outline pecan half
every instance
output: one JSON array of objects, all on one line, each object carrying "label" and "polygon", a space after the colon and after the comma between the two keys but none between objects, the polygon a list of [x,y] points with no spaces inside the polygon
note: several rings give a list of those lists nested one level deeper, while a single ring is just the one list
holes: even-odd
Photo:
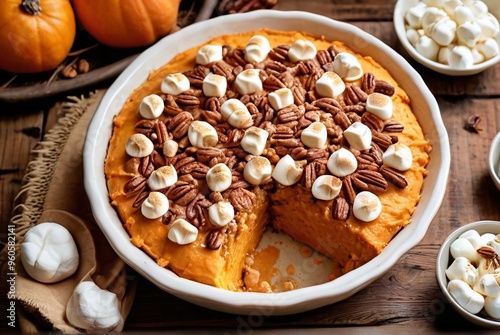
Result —
[{"label": "pecan half", "polygon": [[206,238],[206,246],[208,249],[215,250],[219,249],[223,243],[225,238],[225,230],[223,229],[219,229],[215,230],[211,230],[208,234]]},{"label": "pecan half", "polygon": [[135,176],[124,184],[124,190],[125,194],[134,194],[134,193],[142,191],[146,186],[147,179],[143,176]]},{"label": "pecan half", "polygon": [[384,122],[384,127],[383,131],[386,132],[403,132],[404,128],[404,127],[400,122],[391,119]]},{"label": "pecan half", "polygon": [[382,166],[379,171],[386,180],[395,186],[400,189],[404,189],[408,184],[408,182],[402,173],[392,168],[386,166]]},{"label": "pecan half", "polygon": [[288,51],[290,47],[289,45],[279,45],[279,46],[272,48],[268,55],[271,59],[275,61],[280,63],[284,63],[288,58]]},{"label": "pecan half", "polygon": [[354,185],[358,188],[363,191],[369,191],[373,193],[378,193],[385,192],[388,186],[387,182],[380,172],[375,171],[367,170],[359,170],[353,174],[352,181]]},{"label": "pecan half", "polygon": [[345,199],[349,204],[353,204],[354,200],[356,196],[356,192],[354,189],[352,178],[352,175],[348,175],[342,179],[344,194]]},{"label": "pecan half", "polygon": [[348,203],[344,198],[340,197],[336,197],[333,201],[332,206],[332,215],[333,219],[344,221],[347,220],[347,219],[349,215],[350,207]]},{"label": "pecan half", "polygon": [[229,196],[229,199],[231,203],[236,210],[241,211],[247,210],[251,208],[253,204],[253,202],[255,198],[255,194],[249,191],[242,188],[238,188],[233,190],[232,190]]},{"label": "pecan half", "polygon": [[392,96],[395,92],[395,87],[387,82],[380,80],[376,80],[375,83],[374,92],[380,93],[385,95]]},{"label": "pecan half", "polygon": [[184,136],[187,132],[194,118],[191,113],[183,111],[175,116],[168,122],[167,129],[170,131],[174,138],[178,139]]},{"label": "pecan half", "polygon": [[482,246],[476,250],[483,258],[488,259],[492,259],[498,256],[494,248],[490,246]]},{"label": "pecan half", "polygon": [[361,81],[361,86],[362,90],[368,94],[374,93],[376,84],[376,79],[373,73],[367,72],[363,74]]},{"label": "pecan half", "polygon": [[374,114],[370,112],[364,112],[361,118],[361,122],[367,126],[371,129],[378,132],[382,132],[384,129],[384,121]]}]

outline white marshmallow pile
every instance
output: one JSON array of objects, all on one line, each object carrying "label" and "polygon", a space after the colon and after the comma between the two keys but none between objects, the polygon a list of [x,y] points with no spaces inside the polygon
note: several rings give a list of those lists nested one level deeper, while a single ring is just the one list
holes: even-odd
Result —
[{"label": "white marshmallow pile", "polygon": [[25,270],[32,278],[40,282],[47,283],[54,283],[67,278],[75,273],[79,265],[79,255],[76,244],[72,236],[68,230],[60,224],[52,222],[45,222],[34,226],[28,230],[21,245],[21,260]]},{"label": "white marshmallow pile", "polygon": [[500,234],[496,235],[489,233],[480,235],[476,230],[469,230],[460,235],[450,246],[450,252],[454,262],[446,269],[446,276],[450,280],[447,286],[449,292],[459,305],[472,314],[476,314],[484,310],[492,318],[500,320],[500,268],[498,268],[493,260],[481,256],[477,251],[480,247],[488,247],[492,253],[496,253],[496,258],[500,253]]},{"label": "white marshmallow pile", "polygon": [[466,69],[475,64],[481,63],[494,57],[500,52],[496,39],[500,29],[500,25],[497,19],[490,13],[486,4],[478,0],[422,0],[409,9],[405,15],[406,25],[406,33],[408,40],[415,48],[417,52],[426,58],[449,66],[456,69]]}]

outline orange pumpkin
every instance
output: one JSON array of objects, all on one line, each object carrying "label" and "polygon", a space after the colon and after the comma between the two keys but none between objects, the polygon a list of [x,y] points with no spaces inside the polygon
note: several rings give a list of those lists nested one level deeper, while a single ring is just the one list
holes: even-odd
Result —
[{"label": "orange pumpkin", "polygon": [[130,47],[145,46],[151,44],[169,33],[176,24],[180,0],[73,0],[72,2],[77,18],[85,30],[97,40],[106,45],[114,47]]},{"label": "orange pumpkin", "polygon": [[76,26],[74,13],[69,0],[0,0],[0,69],[18,73],[33,73],[51,70],[57,67],[67,56],[74,42],[76,31]]}]

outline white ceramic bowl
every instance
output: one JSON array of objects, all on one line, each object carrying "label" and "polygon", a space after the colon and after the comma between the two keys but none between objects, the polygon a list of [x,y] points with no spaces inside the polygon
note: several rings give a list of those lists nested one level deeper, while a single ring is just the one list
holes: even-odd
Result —
[{"label": "white ceramic bowl", "polygon": [[[295,313],[309,310],[345,299],[370,284],[393,266],[401,256],[421,240],[441,203],[445,192],[450,163],[449,142],[437,102],[417,72],[396,52],[376,38],[353,26],[310,13],[266,10],[224,16],[191,25],[163,39],[140,55],[116,80],[108,90],[102,100],[89,127],[84,150],[84,182],[96,221],[119,256],[138,272],[165,291],[198,305],[225,312],[243,314],[278,315]],[[113,117],[118,113],[131,92],[147,79],[149,71],[157,68],[169,61],[174,55],[186,49],[199,45],[215,36],[258,29],[264,27],[280,30],[298,30],[342,41],[361,54],[369,55],[386,67],[411,97],[413,110],[433,148],[420,202],[413,215],[412,222],[400,232],[376,258],[357,269],[328,283],[281,293],[270,294],[227,291],[178,277],[172,272],[157,265],[154,260],[132,244],[115,211],[110,204],[103,170],[107,147],[111,135]]]},{"label": "white ceramic bowl", "polygon": [[445,271],[453,261],[450,252],[450,246],[460,235],[470,230],[476,230],[480,235],[487,233],[500,234],[500,221],[483,221],[479,221],[467,224],[457,229],[448,236],[442,245],[438,253],[436,264],[436,274],[438,284],[446,298],[457,312],[467,320],[482,327],[496,329],[500,329],[500,320],[495,320],[487,317],[481,312],[478,314],[472,314],[464,309],[456,302],[447,289],[448,281]]},{"label": "white ceramic bowl", "polygon": [[[409,8],[415,6],[420,0],[398,0],[394,10],[393,21],[396,33],[401,44],[408,54],[419,63],[430,69],[443,74],[453,76],[464,76],[476,74],[482,72],[500,62],[500,54],[484,62],[472,66],[466,69],[455,69],[449,66],[428,59],[419,54],[408,40],[406,35],[405,22],[405,16]],[[498,19],[500,19],[500,1],[496,0],[482,0],[488,7],[490,12]],[[500,46],[500,33],[497,37],[497,42]]]},{"label": "white ceramic bowl", "polygon": [[496,187],[500,190],[500,133],[499,131],[492,141],[489,152],[488,159],[488,167],[490,175]]}]

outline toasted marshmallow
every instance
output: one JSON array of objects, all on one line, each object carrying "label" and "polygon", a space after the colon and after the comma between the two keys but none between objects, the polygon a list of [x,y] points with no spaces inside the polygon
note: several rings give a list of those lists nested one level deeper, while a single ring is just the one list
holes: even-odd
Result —
[{"label": "toasted marshmallow", "polygon": [[426,35],[422,35],[417,42],[415,46],[415,50],[424,57],[430,60],[437,61],[437,57],[439,52],[440,46],[431,38]]},{"label": "toasted marshmallow", "polygon": [[227,225],[233,219],[235,215],[234,208],[230,202],[225,201],[221,201],[213,204],[208,208],[209,219],[211,223],[217,227],[223,227]]},{"label": "toasted marshmallow", "polygon": [[217,74],[209,73],[204,79],[202,84],[203,94],[208,97],[217,97],[219,98],[225,95],[227,88],[227,81],[226,77]]},{"label": "toasted marshmallow", "polygon": [[198,229],[187,221],[184,219],[180,218],[173,221],[168,232],[167,236],[169,240],[180,245],[184,245],[189,244],[195,241],[198,235]]},{"label": "toasted marshmallow", "polygon": [[479,40],[481,36],[481,27],[477,23],[473,22],[467,21],[457,27],[457,38],[459,42],[469,47],[470,48],[474,47]]},{"label": "toasted marshmallow", "polygon": [[464,5],[459,5],[455,7],[454,16],[454,20],[458,23],[456,24],[460,25],[466,22],[470,22],[474,20],[475,19],[473,11],[468,6]]},{"label": "toasted marshmallow", "polygon": [[408,170],[411,166],[413,160],[411,151],[409,147],[402,143],[398,142],[397,143],[390,145],[387,149],[383,154],[383,163],[388,166],[400,171],[404,171]]},{"label": "toasted marshmallow", "polygon": [[342,187],[342,181],[338,178],[334,176],[330,175],[322,175],[315,179],[311,189],[312,194],[316,199],[323,200],[327,201],[336,198],[339,194]]},{"label": "toasted marshmallow", "polygon": [[268,131],[258,127],[252,126],[245,130],[245,133],[240,144],[243,149],[253,155],[257,156],[261,156],[266,146],[266,142],[269,135]]},{"label": "toasted marshmallow", "polygon": [[270,43],[266,37],[259,35],[253,35],[249,40],[245,48],[245,60],[251,63],[253,62],[258,63],[262,62],[267,56],[271,49]]},{"label": "toasted marshmallow", "polygon": [[490,273],[482,276],[479,280],[478,284],[473,288],[478,292],[485,296],[496,297],[500,297],[500,274],[494,274]]},{"label": "toasted marshmallow", "polygon": [[491,317],[495,319],[500,320],[500,297],[486,297],[485,300],[484,308],[487,314]]},{"label": "toasted marshmallow", "polygon": [[265,157],[261,156],[257,156],[250,160],[245,166],[243,173],[244,177],[246,181],[253,185],[260,185],[266,182],[271,178],[272,172],[272,166],[269,160]]},{"label": "toasted marshmallow", "polygon": [[336,98],[345,91],[345,83],[337,73],[331,71],[327,71],[317,80],[315,85],[315,89],[318,94],[323,97]]},{"label": "toasted marshmallow", "polygon": [[45,222],[36,225],[28,230],[21,245],[21,260],[25,270],[34,279],[43,283],[54,283],[67,278],[77,271],[79,264],[79,253],[75,242],[71,234],[66,228],[59,224],[52,222]]},{"label": "toasted marshmallow", "polygon": [[366,110],[374,114],[383,120],[387,120],[391,118],[393,111],[393,102],[391,98],[387,95],[375,92],[368,95],[366,102]]},{"label": "toasted marshmallow", "polygon": [[488,14],[475,21],[480,27],[481,29],[481,36],[480,40],[483,40],[487,38],[491,38],[495,39],[500,29],[499,21],[490,13],[488,13]]},{"label": "toasted marshmallow", "polygon": [[421,21],[426,9],[427,5],[423,2],[419,2],[414,6],[413,6],[409,9],[405,15],[405,18],[408,24],[411,28],[417,29],[421,27]]},{"label": "toasted marshmallow", "polygon": [[304,167],[308,161],[295,161],[291,156],[287,154],[280,159],[276,165],[272,173],[272,177],[281,184],[285,186],[290,186],[298,182],[302,175]]},{"label": "toasted marshmallow", "polygon": [[477,249],[484,245],[483,241],[481,238],[481,236],[476,230],[472,229],[463,233],[458,237],[461,238],[465,238],[471,242],[471,243],[475,249]]},{"label": "toasted marshmallow", "polygon": [[364,124],[360,122],[353,122],[344,132],[344,136],[347,140],[352,149],[361,150],[369,149],[371,146],[372,135],[370,129]]},{"label": "toasted marshmallow", "polygon": [[155,94],[151,94],[143,98],[140,104],[139,108],[139,112],[142,117],[146,119],[155,119],[159,117],[163,113],[164,107],[164,103],[163,99],[159,96]]},{"label": "toasted marshmallow", "polygon": [[77,328],[89,331],[110,331],[117,327],[123,320],[120,310],[120,302],[115,293],[100,288],[92,281],[83,281],[76,286],[66,305],[66,316],[70,324]]},{"label": "toasted marshmallow", "polygon": [[470,285],[471,287],[475,285],[479,277],[478,271],[470,262],[467,258],[463,257],[457,257],[453,262],[445,271],[447,278],[450,280],[458,279],[463,281]]},{"label": "toasted marshmallow", "polygon": [[174,95],[178,95],[190,89],[190,83],[188,78],[184,74],[180,73],[175,73],[169,74],[162,80],[160,87],[162,93]]},{"label": "toasted marshmallow", "polygon": [[207,184],[210,190],[213,191],[223,192],[229,188],[232,182],[232,174],[230,169],[223,163],[218,163],[209,169],[206,175]]},{"label": "toasted marshmallow", "polygon": [[167,157],[173,157],[177,154],[178,148],[179,147],[178,142],[169,139],[164,142],[163,149],[163,154]]},{"label": "toasted marshmallow", "polygon": [[486,60],[490,59],[496,56],[499,52],[499,46],[495,39],[489,38],[487,39],[479,42],[475,45],[475,49],[482,54],[483,54]]},{"label": "toasted marshmallow", "polygon": [[479,264],[481,257],[476,250],[469,240],[465,238],[458,238],[450,245],[450,253],[454,258],[463,257],[467,258],[470,262],[476,265]]},{"label": "toasted marshmallow", "polygon": [[253,123],[252,117],[247,107],[240,100],[232,98],[225,101],[221,106],[220,112],[223,120],[228,122],[232,126],[236,128],[243,129],[250,127]]},{"label": "toasted marshmallow", "polygon": [[476,314],[481,311],[485,304],[484,297],[480,294],[476,292],[466,283],[460,280],[455,279],[450,281],[447,286],[447,288],[451,295],[460,306],[472,314]]},{"label": "toasted marshmallow", "polygon": [[167,166],[162,166],[152,172],[147,181],[149,188],[153,191],[160,190],[173,185],[177,182],[178,178],[176,170],[172,165],[165,165]]},{"label": "toasted marshmallow", "polygon": [[196,63],[202,65],[206,65],[210,63],[218,61],[223,59],[223,57],[222,46],[218,45],[203,45],[198,51],[196,57]]},{"label": "toasted marshmallow", "polygon": [[282,88],[268,94],[268,98],[270,105],[274,108],[272,109],[278,110],[291,105],[294,103],[294,99],[292,91],[288,88]]},{"label": "toasted marshmallow", "polygon": [[429,34],[431,29],[435,22],[436,22],[447,17],[447,15],[445,11],[439,8],[435,7],[430,7],[428,6],[425,10],[425,11],[421,19],[421,25],[424,30],[426,34]]},{"label": "toasted marshmallow", "polygon": [[243,71],[237,75],[234,83],[236,88],[237,92],[243,95],[250,94],[257,92],[262,91],[263,85],[259,75],[261,70],[257,69],[248,69]]},{"label": "toasted marshmallow", "polygon": [[304,60],[314,59],[316,55],[317,51],[316,47],[311,41],[307,40],[296,40],[290,47],[288,51],[288,58],[293,62],[298,62]]},{"label": "toasted marshmallow", "polygon": [[357,58],[353,54],[346,52],[339,52],[335,57],[333,63],[333,67],[335,72],[343,79],[347,81],[353,81],[357,80],[363,76],[363,70]]},{"label": "toasted marshmallow", "polygon": [[327,131],[326,127],[322,122],[317,121],[312,123],[306,128],[302,130],[301,136],[301,140],[304,145],[310,148],[323,148],[326,146],[327,138]]},{"label": "toasted marshmallow", "polygon": [[133,157],[141,158],[150,155],[154,149],[154,145],[150,139],[143,134],[137,133],[130,136],[126,143],[126,153]]},{"label": "toasted marshmallow", "polygon": [[149,193],[148,197],[144,200],[141,206],[141,212],[143,216],[149,219],[156,219],[166,214],[169,208],[169,201],[163,193],[154,191]]},{"label": "toasted marshmallow", "polygon": [[356,171],[358,165],[357,160],[352,152],[344,148],[340,148],[331,154],[328,160],[327,165],[330,172],[335,176],[339,177],[343,177],[348,175]]},{"label": "toasted marshmallow", "polygon": [[368,191],[362,191],[356,195],[353,204],[353,213],[356,218],[360,220],[365,222],[369,222],[375,220],[380,214],[382,209],[382,205],[378,197],[374,194]]},{"label": "toasted marshmallow", "polygon": [[452,68],[459,69],[466,69],[470,67],[474,63],[474,59],[472,54],[471,49],[465,46],[459,45],[452,48],[449,54],[448,63]]},{"label": "toasted marshmallow", "polygon": [[198,148],[204,148],[213,147],[217,144],[218,140],[218,136],[217,132],[214,127],[207,122],[203,121],[196,120],[191,123],[188,129],[188,138],[191,144],[192,145]]},{"label": "toasted marshmallow", "polygon": [[435,23],[430,30],[430,36],[435,42],[441,46],[447,46],[451,44],[454,40],[456,36],[456,32],[457,26],[455,22],[449,18],[445,18]]}]

